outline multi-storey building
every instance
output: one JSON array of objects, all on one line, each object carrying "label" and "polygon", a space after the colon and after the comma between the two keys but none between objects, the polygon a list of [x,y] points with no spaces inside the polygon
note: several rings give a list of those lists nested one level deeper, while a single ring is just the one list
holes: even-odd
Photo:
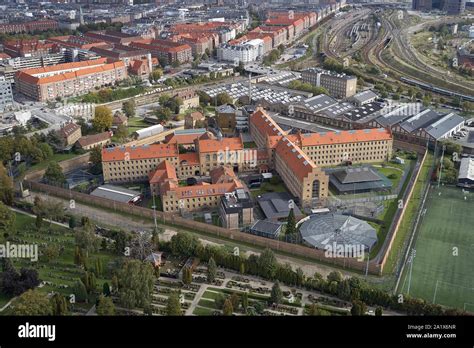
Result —
[{"label": "multi-storey building", "polygon": [[13,98],[12,89],[11,83],[8,81],[2,76],[0,76],[0,112],[4,112],[7,109],[12,106],[14,102]]},{"label": "multi-storey building", "polygon": [[158,58],[159,61],[165,64],[172,64],[175,62],[182,63],[186,63],[192,61],[192,48],[188,44],[184,44],[167,40],[155,39],[156,40],[146,39],[142,39],[144,40],[135,41],[130,44],[131,47],[145,49],[151,52],[152,56]]},{"label": "multi-storey building", "polygon": [[105,58],[100,59],[74,63],[67,63],[49,67],[20,70],[15,77],[16,87],[19,92],[35,100],[40,101],[54,100],[59,97],[66,97],[84,94],[96,88],[111,84],[124,79],[128,76],[126,67],[122,61],[116,62],[110,62]]},{"label": "multi-storey building", "polygon": [[77,142],[76,141],[80,139],[82,135],[81,128],[79,125],[72,122],[69,122],[62,127],[58,130],[58,134],[59,136],[62,141],[62,146],[64,147],[68,147],[73,145]]},{"label": "multi-storey building", "polygon": [[136,182],[144,182],[148,181],[149,173],[157,168],[158,165],[164,161],[168,161],[175,168],[178,164],[178,150],[177,145],[157,144],[152,145],[138,146],[123,146],[111,148],[104,148],[102,151],[102,164],[103,168],[104,182],[109,183]]},{"label": "multi-storey building", "polygon": [[304,207],[323,203],[328,194],[328,176],[294,143],[286,137],[282,137],[275,148],[274,167],[279,174],[288,189],[293,195],[299,199],[299,204]]},{"label": "multi-storey building", "polygon": [[242,184],[235,175],[232,169],[226,168],[224,170],[217,168],[211,172],[211,183],[201,182],[192,186],[179,186],[178,179],[175,168],[171,162],[165,160],[160,163],[154,171],[150,172],[149,177],[150,188],[153,194],[160,196],[164,212],[169,212],[173,213],[178,212],[190,212],[217,207],[222,197],[238,189],[243,188]]},{"label": "multi-storey building", "polygon": [[341,74],[321,69],[315,68],[309,68],[311,69],[304,70],[301,74],[303,82],[306,82],[318,87],[324,87],[328,91],[329,95],[337,98],[344,99],[350,97],[356,93],[357,81],[357,77],[344,74]]},{"label": "multi-storey building", "polygon": [[460,15],[464,13],[466,8],[466,0],[446,0],[446,6],[445,4],[446,10],[448,15]]},{"label": "multi-storey building", "polygon": [[33,40],[11,40],[7,41],[3,44],[4,48],[4,52],[13,57],[31,57],[42,56],[57,52],[60,50],[56,44],[49,42],[43,42],[35,39]]},{"label": "multi-storey building", "polygon": [[47,20],[42,20],[26,22],[19,22],[0,24],[0,33],[5,34],[30,33],[30,32],[41,31],[53,30],[58,29],[58,22],[54,20],[49,20],[45,19]]},{"label": "multi-storey building", "polygon": [[250,134],[261,151],[266,150],[268,156],[262,156],[267,162],[269,167],[274,169],[278,172],[293,195],[299,198],[302,205],[320,204],[327,195],[327,178],[319,168],[325,166],[331,166],[352,163],[365,163],[382,162],[390,158],[393,144],[392,135],[390,131],[383,128],[316,133],[296,134],[287,135],[263,109],[259,108],[250,116]]},{"label": "multi-storey building", "polygon": [[230,229],[238,229],[244,226],[249,226],[254,222],[253,211],[254,205],[250,196],[249,193],[242,189],[238,189],[231,193],[226,193],[221,199],[219,206],[219,214],[222,219],[223,227]]},{"label": "multi-storey building", "polygon": [[263,57],[264,53],[264,41],[260,39],[254,39],[236,45],[230,44],[224,44],[220,46],[217,50],[217,55],[219,60],[239,63],[241,62],[245,64],[255,61]]}]

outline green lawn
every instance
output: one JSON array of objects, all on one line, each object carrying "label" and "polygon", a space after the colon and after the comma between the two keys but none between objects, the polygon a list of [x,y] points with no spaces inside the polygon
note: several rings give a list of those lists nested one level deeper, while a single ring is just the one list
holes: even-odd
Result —
[{"label": "green lawn", "polygon": [[473,231],[474,221],[473,209],[474,205],[474,196],[472,192],[466,195],[467,199],[465,201],[461,188],[441,186],[439,190],[435,187],[431,189],[425,206],[426,212],[421,224],[415,246],[416,254],[414,260],[411,279],[411,284],[409,263],[405,269],[401,285],[401,291],[406,294],[410,285],[409,295],[423,298],[430,302],[442,305],[456,307],[474,312],[474,235]]},{"label": "green lawn", "polygon": [[139,117],[128,118],[128,135],[129,135],[138,130],[150,126],[149,124],[145,122],[143,118]]},{"label": "green lawn", "polygon": [[[38,289],[43,292],[49,292],[54,291],[62,293],[69,296],[71,292],[71,287],[82,276],[84,271],[74,264],[74,251],[75,247],[74,232],[67,228],[52,224],[50,228],[48,222],[44,221],[42,229],[39,233],[34,225],[35,219],[24,214],[16,213],[15,230],[17,231],[14,237],[22,239],[22,243],[37,244],[40,255],[45,246],[52,244],[64,249],[59,256],[49,261],[40,256],[37,262],[34,262],[28,259],[13,259],[13,265],[18,269],[23,267],[36,269],[38,271],[40,280],[53,282],[56,285],[66,285],[70,288],[63,288],[47,285]],[[104,276],[97,278],[97,290],[101,291],[104,282],[111,283],[111,280],[105,275],[109,264],[118,258],[110,252],[98,251],[89,254],[89,265],[92,269],[95,263],[96,259],[101,259],[104,271]],[[0,305],[7,302],[8,298],[0,297]]]},{"label": "green lawn", "polygon": [[403,245],[407,237],[412,230],[418,209],[421,203],[423,189],[429,180],[430,182],[429,172],[433,164],[434,158],[433,154],[428,153],[412,194],[411,198],[407,204],[406,210],[398,231],[391,248],[388,259],[385,265],[383,272],[385,274],[391,274],[399,258],[401,257]]},{"label": "green lawn", "polygon": [[201,316],[212,316],[214,311],[210,309],[201,307],[196,307],[193,312],[194,315]]},{"label": "green lawn", "polygon": [[54,154],[51,159],[36,164],[28,168],[28,172],[31,171],[43,169],[47,168],[50,162],[58,162],[70,159],[80,155],[73,153],[61,153],[59,154]]},{"label": "green lawn", "polygon": [[201,299],[200,301],[199,299],[198,305],[202,307],[211,308],[209,309],[217,310],[217,307],[215,302],[211,300]]},{"label": "green lawn", "polygon": [[251,190],[253,197],[256,197],[263,194],[270,192],[287,192],[287,190],[284,184],[280,183],[275,185],[268,182],[264,182],[259,189]]}]

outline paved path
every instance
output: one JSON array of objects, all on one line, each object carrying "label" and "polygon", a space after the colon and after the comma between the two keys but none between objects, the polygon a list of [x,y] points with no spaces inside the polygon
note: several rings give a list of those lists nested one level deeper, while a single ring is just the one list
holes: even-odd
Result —
[{"label": "paved path", "polygon": [[[36,195],[43,199],[49,199],[63,203],[68,213],[71,213],[80,217],[87,216],[92,220],[104,227],[112,227],[135,231],[140,230],[152,230],[154,226],[153,221],[142,218],[128,215],[125,216],[119,212],[115,212],[101,209],[96,207],[92,207],[76,201],[74,210],[69,208],[69,200],[48,195],[44,193],[34,192],[26,199],[32,204]],[[293,269],[300,267],[306,276],[311,277],[318,271],[324,278],[331,272],[335,270],[332,267],[318,263],[280,254],[276,252],[275,256],[280,263],[289,263]],[[227,245],[239,245],[239,243],[234,241],[230,242],[210,236],[191,231],[186,232],[196,235],[204,244]],[[165,231],[162,236],[170,238],[172,235],[176,234],[180,229],[159,224]],[[241,250],[246,250],[247,255],[252,253],[259,255],[262,250],[250,247],[247,245],[241,247]],[[344,276],[353,276],[358,274],[339,269]],[[380,282],[380,278],[369,276],[373,281]]]}]

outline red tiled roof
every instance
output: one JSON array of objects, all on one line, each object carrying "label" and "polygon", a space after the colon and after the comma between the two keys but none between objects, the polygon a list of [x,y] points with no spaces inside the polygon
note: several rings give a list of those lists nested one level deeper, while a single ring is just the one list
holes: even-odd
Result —
[{"label": "red tiled roof", "polygon": [[257,109],[250,117],[250,123],[255,125],[257,129],[259,129],[260,133],[265,135],[272,136],[280,136],[286,134],[276,122],[261,108],[257,108]]},{"label": "red tiled roof", "polygon": [[119,161],[125,161],[125,156],[128,152],[129,160],[136,160],[149,159],[171,157],[178,157],[178,151],[176,146],[172,146],[165,144],[151,144],[153,145],[135,146],[123,146],[111,148],[104,148],[102,151],[102,161],[106,162]]},{"label": "red tiled roof", "polygon": [[304,147],[310,146],[337,144],[363,142],[387,140],[391,140],[392,136],[389,130],[382,128],[377,129],[366,129],[352,130],[318,133],[308,133],[299,135],[300,144]]},{"label": "red tiled roof", "polygon": [[283,160],[290,169],[293,174],[301,181],[311,173],[316,166],[310,158],[295,144],[289,140],[284,136],[278,143],[275,149],[276,154]]},{"label": "red tiled roof", "polygon": [[174,167],[169,161],[165,160],[164,160],[157,166],[155,170],[150,172],[149,175],[149,183],[151,184],[164,182],[166,180],[177,180],[177,178],[176,171]]},{"label": "red tiled roof", "polygon": [[229,182],[233,182],[236,177],[232,167],[226,165],[213,169],[210,173],[211,181],[213,184],[220,183]]},{"label": "red tiled roof", "polygon": [[179,154],[179,161],[180,165],[183,161],[186,161],[187,165],[199,165],[199,157],[197,153],[195,152],[187,152],[189,153]]},{"label": "red tiled roof", "polygon": [[88,146],[102,142],[111,138],[111,133],[109,132],[105,132],[97,134],[91,135],[81,137],[77,142],[81,147]]},{"label": "red tiled roof", "polygon": [[221,140],[215,139],[210,139],[204,140],[200,139],[198,140],[199,148],[199,153],[205,153],[222,151],[231,150],[240,150],[244,148],[244,146],[241,137],[234,137],[232,138],[222,138]]}]

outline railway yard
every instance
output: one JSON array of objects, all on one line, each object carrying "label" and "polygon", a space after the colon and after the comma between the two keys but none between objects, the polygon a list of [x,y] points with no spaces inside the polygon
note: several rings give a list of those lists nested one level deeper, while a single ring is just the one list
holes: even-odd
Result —
[{"label": "railway yard", "polygon": [[[377,8],[368,6],[349,12],[344,13],[334,19],[323,29],[319,39],[318,54],[323,57],[329,57],[345,65],[349,65],[352,70],[365,79],[370,80],[376,83],[389,84],[393,87],[405,85],[415,86],[439,96],[458,98],[462,100],[474,101],[472,94],[474,87],[474,79],[470,76],[464,76],[455,69],[448,69],[451,63],[439,62],[429,56],[431,52],[437,50],[436,43],[438,39],[435,33],[430,33],[427,28],[434,28],[444,25],[452,25],[463,21],[463,17],[446,17],[423,19],[404,10],[398,9],[391,9],[381,10]],[[453,50],[454,43],[450,45],[451,51],[441,51],[446,61],[454,58]],[[421,50],[419,46],[420,38],[431,43],[433,48],[429,50],[425,49]]]}]

